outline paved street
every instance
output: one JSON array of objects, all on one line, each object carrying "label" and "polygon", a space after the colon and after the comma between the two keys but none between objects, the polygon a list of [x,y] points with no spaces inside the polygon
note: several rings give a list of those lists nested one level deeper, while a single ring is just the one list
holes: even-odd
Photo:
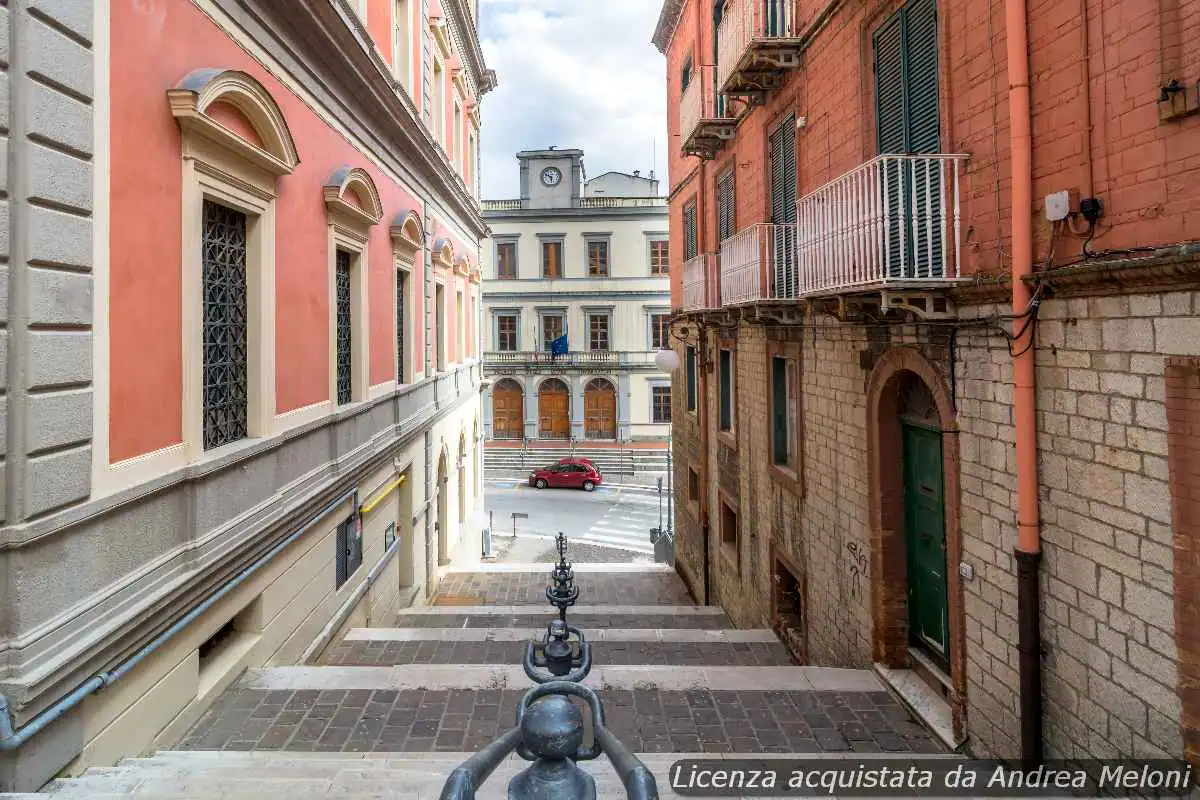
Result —
[{"label": "paved street", "polygon": [[[654,549],[649,540],[649,529],[659,525],[659,500],[656,488],[626,488],[601,486],[591,493],[569,489],[536,489],[515,481],[488,481],[485,487],[485,508],[492,513],[494,548],[510,549],[513,526],[512,513],[526,513],[529,518],[516,520],[517,539],[523,551],[533,549],[518,560],[528,561],[552,545],[551,538],[560,531],[566,534],[572,545],[572,561],[589,560],[576,551],[581,545],[620,550],[651,557]],[[665,521],[666,509],[664,495],[663,513]],[[522,537],[531,541],[522,544]]]}]

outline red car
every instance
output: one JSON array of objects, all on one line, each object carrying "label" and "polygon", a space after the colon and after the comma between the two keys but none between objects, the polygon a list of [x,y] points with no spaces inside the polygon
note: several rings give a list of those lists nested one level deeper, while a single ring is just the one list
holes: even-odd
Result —
[{"label": "red car", "polygon": [[602,483],[602,476],[589,459],[581,458],[565,458],[554,464],[534,470],[529,477],[529,485],[540,489],[549,488],[580,488],[589,492]]}]

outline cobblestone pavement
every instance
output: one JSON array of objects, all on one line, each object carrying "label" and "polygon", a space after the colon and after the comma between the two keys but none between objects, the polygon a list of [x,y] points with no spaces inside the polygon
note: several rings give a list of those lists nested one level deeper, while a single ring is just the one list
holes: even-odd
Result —
[{"label": "cobblestone pavement", "polygon": [[[679,579],[672,575],[665,576],[661,573],[629,573],[623,574],[581,573],[575,575],[575,581],[587,603],[602,604],[646,605],[651,604],[694,605]],[[438,593],[440,597],[473,598],[478,605],[507,605],[526,604],[547,606],[545,591],[549,584],[547,572],[520,572],[450,573],[443,578]]]},{"label": "cobblestone pavement", "polygon": [[[789,666],[795,663],[781,643],[684,642],[592,642],[594,663],[610,665],[748,666]],[[327,651],[320,661],[324,664],[346,666],[390,666],[404,664],[518,664],[524,658],[526,642],[448,642],[342,641]]]},{"label": "cobblestone pavement", "polygon": [[[626,629],[668,629],[672,628],[701,629],[729,629],[733,627],[726,615],[683,615],[661,614],[627,615],[596,615],[572,610],[568,612],[569,623],[585,631],[597,628]],[[397,616],[396,627],[409,628],[527,628],[544,629],[555,615],[552,609],[523,615],[507,616],[472,614],[456,614],[447,606],[447,614],[401,614]]]},{"label": "cobblestone pavement", "polygon": [[[886,692],[663,691],[649,690],[600,690],[608,727],[634,752],[760,753],[873,752],[941,753],[945,750]],[[186,737],[178,749],[385,752],[461,751],[478,749],[512,726],[523,690],[377,691],[267,691],[232,689],[224,693]]]}]

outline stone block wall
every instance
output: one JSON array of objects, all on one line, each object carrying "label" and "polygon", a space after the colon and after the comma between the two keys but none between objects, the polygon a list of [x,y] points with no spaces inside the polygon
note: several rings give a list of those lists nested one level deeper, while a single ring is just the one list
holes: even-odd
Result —
[{"label": "stone block wall", "polygon": [[96,92],[93,46],[93,3],[29,0],[0,8],[0,61],[6,66],[0,113],[12,172],[5,176],[3,247],[6,257],[4,317],[6,325],[4,423],[4,519],[13,524],[88,498],[90,493],[92,418],[92,322],[94,97]]}]

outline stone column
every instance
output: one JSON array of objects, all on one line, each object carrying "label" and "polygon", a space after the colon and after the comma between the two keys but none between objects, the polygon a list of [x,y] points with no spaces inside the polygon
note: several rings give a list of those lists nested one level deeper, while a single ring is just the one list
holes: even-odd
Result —
[{"label": "stone column", "polygon": [[526,383],[523,390],[524,409],[525,415],[525,438],[530,439],[538,439],[538,398],[535,378]]},{"label": "stone column", "polygon": [[571,436],[578,440],[585,439],[584,422],[584,387],[586,383],[586,376],[577,375],[569,377],[569,383],[571,395],[570,411],[571,421]]},{"label": "stone column", "polygon": [[[483,435],[485,439],[491,439],[493,434],[493,408],[492,389],[490,387],[483,389],[482,398]],[[478,443],[473,443],[473,448]]]}]

